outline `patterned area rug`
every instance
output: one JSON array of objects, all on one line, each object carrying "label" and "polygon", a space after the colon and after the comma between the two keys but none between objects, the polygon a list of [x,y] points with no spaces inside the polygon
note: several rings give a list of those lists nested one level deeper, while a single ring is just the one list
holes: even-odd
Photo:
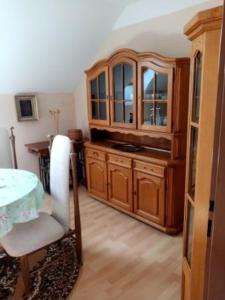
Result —
[{"label": "patterned area rug", "polygon": [[18,275],[20,270],[19,265],[19,260],[15,258],[9,258],[5,252],[0,247],[0,299],[3,300],[11,300],[15,291],[16,284]]},{"label": "patterned area rug", "polygon": [[[74,286],[79,274],[80,267],[77,260],[75,248],[75,240],[72,236],[64,239],[49,246],[47,250],[47,254],[44,259],[37,264],[30,273],[31,286],[29,295],[23,297],[24,300],[41,300],[58,299],[62,300],[67,298]],[[19,264],[18,260],[6,257],[0,261],[0,263],[3,267],[3,270],[0,269],[0,291],[5,292],[5,296],[2,299],[0,294],[0,299],[11,300],[14,292],[19,271]]]}]

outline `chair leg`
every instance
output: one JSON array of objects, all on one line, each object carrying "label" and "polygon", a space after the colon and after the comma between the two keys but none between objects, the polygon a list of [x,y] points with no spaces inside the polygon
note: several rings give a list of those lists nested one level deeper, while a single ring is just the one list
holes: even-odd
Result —
[{"label": "chair leg", "polygon": [[26,256],[28,255],[24,256],[20,258],[21,262],[21,273],[24,286],[25,292],[26,294],[29,291],[30,283],[29,271],[29,267],[28,256]]}]

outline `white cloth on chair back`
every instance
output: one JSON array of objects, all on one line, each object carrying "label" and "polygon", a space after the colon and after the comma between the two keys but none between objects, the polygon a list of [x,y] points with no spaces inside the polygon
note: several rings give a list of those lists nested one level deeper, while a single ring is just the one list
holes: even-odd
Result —
[{"label": "white cloth on chair back", "polygon": [[9,136],[7,129],[4,128],[0,128],[0,168],[13,168],[12,155]]},{"label": "white cloth on chair back", "polygon": [[70,212],[69,205],[70,207],[69,198],[69,176],[70,164],[71,142],[67,136],[58,135],[54,138],[51,150],[50,169],[50,186],[51,194],[53,198],[53,210],[52,215],[58,222],[64,226],[67,231],[70,225]]}]

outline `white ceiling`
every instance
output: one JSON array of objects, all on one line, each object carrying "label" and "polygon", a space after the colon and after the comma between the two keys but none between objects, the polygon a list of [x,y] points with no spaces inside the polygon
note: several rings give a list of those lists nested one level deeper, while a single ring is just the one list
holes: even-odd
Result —
[{"label": "white ceiling", "polygon": [[[142,0],[138,1],[132,0],[19,0],[0,0],[0,94],[28,92],[49,92],[53,93],[62,92],[73,92],[80,81],[83,70],[89,66],[93,61],[100,46],[113,27],[120,16],[120,23],[126,24],[129,15],[133,19],[134,11],[134,5],[144,2]],[[145,0],[145,2],[151,3],[157,6],[157,1],[153,0]],[[205,0],[181,0],[190,2],[203,1]],[[129,13],[129,7],[132,8],[133,15]],[[169,0],[173,2],[178,0]]]},{"label": "white ceiling", "polygon": [[160,16],[165,15],[196,5],[203,3],[208,3],[208,7],[209,6],[223,5],[223,0],[155,0],[141,0],[137,1],[131,1],[130,5],[125,6],[123,11],[117,20],[114,26],[114,30],[119,28],[124,27]]},{"label": "white ceiling", "polygon": [[118,5],[122,5],[123,6],[128,5],[132,3],[140,1],[141,0],[104,0],[107,2]]}]

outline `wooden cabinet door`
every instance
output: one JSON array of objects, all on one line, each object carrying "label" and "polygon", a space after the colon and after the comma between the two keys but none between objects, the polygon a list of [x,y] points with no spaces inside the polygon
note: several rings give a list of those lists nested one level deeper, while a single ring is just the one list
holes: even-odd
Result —
[{"label": "wooden cabinet door", "polygon": [[107,177],[106,164],[105,162],[90,158],[87,158],[86,162],[87,176],[88,189],[89,193],[100,198],[104,200],[107,200]]},{"label": "wooden cabinet door", "polygon": [[108,166],[108,178],[109,190],[108,188],[109,201],[118,206],[126,210],[131,211],[133,210],[132,191],[132,170],[127,168],[122,167],[109,163]]},{"label": "wooden cabinet door", "polygon": [[171,132],[172,114],[173,83],[173,67],[166,67],[158,66],[151,62],[140,62],[138,65],[138,129],[166,132]]},{"label": "wooden cabinet door", "polygon": [[165,179],[154,176],[137,171],[134,171],[134,212],[138,215],[148,220],[164,226],[164,222],[165,216],[164,218],[165,204]]},{"label": "wooden cabinet door", "polygon": [[111,125],[115,127],[129,128],[136,129],[136,61],[127,57],[118,58],[110,64],[110,99]]},{"label": "wooden cabinet door", "polygon": [[106,125],[106,126],[110,124],[109,109],[109,97],[108,74],[108,67],[103,67],[98,69],[87,75],[87,82],[88,104],[89,124],[100,125]]}]

